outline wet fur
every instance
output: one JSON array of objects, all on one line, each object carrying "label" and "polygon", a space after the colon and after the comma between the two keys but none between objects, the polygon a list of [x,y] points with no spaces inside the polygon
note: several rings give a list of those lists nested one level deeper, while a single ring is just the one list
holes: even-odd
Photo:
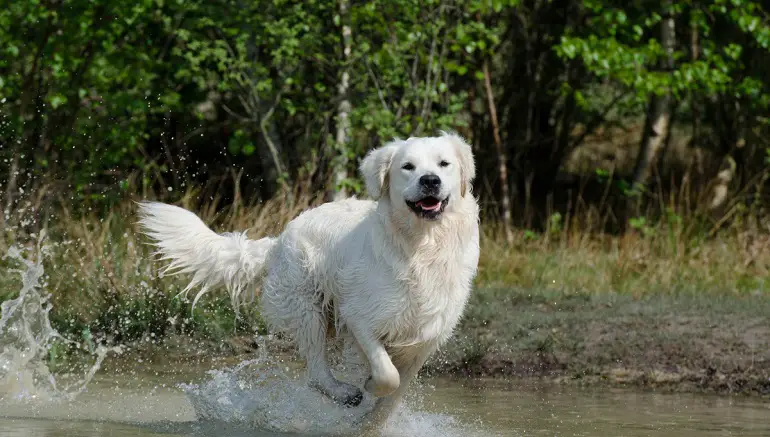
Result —
[{"label": "wet fur", "polygon": [[[360,169],[372,200],[349,199],[324,204],[299,215],[276,237],[250,241],[242,234],[215,234],[190,211],[159,203],[140,204],[140,222],[147,234],[155,240],[160,254],[171,261],[170,269],[195,274],[189,288],[200,285],[205,290],[223,283],[236,303],[244,292],[262,282],[259,300],[261,311],[272,328],[292,335],[300,353],[306,361],[311,385],[342,404],[356,405],[362,400],[360,388],[338,381],[329,370],[324,350],[330,328],[341,334],[362,354],[372,374],[364,388],[379,398],[370,416],[370,424],[379,425],[386,419],[426,359],[450,337],[463,312],[477,267],[479,252],[478,205],[469,188],[475,172],[470,146],[456,135],[444,133],[437,137],[396,140],[367,154]],[[450,198],[439,220],[423,220],[410,210],[404,201],[419,195],[418,177],[428,173],[441,176],[441,195]],[[412,172],[400,168],[406,160],[416,167]],[[449,166],[439,166],[440,160],[450,160]]]}]

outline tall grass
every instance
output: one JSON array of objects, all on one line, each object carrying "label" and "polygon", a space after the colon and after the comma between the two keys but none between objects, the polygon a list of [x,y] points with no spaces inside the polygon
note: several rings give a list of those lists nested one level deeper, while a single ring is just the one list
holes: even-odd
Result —
[{"label": "tall grass", "polygon": [[[218,341],[234,335],[253,332],[264,327],[254,307],[241,309],[237,317],[224,293],[211,293],[193,312],[190,299],[180,293],[187,284],[185,277],[161,275],[163,264],[154,259],[151,243],[138,232],[135,201],[127,198],[105,213],[85,212],[73,213],[73,209],[63,202],[52,210],[56,212],[47,221],[36,217],[29,203],[24,203],[9,215],[1,249],[4,253],[12,243],[26,248],[29,256],[38,258],[34,243],[44,228],[46,232],[45,286],[51,295],[53,325],[62,333],[71,337],[88,337],[97,342],[114,343],[155,342],[175,334],[192,335]],[[200,203],[194,191],[189,191],[175,204],[195,211],[216,230],[248,230],[252,239],[276,233],[292,218],[318,200],[300,191],[261,203],[246,203],[237,197],[230,205],[221,206],[216,198]],[[0,301],[15,296],[20,286],[8,260],[2,260],[5,275],[1,275]]]},{"label": "tall grass", "polygon": [[543,233],[535,233],[529,230],[519,230],[513,245],[506,244],[501,232],[493,225],[485,227],[477,285],[484,287],[513,287],[570,292],[608,292],[629,293],[636,296],[652,293],[696,292],[701,293],[770,293],[768,274],[770,267],[770,235],[745,225],[737,225],[721,230],[717,236],[683,233],[680,224],[652,223],[618,236],[585,232],[577,227],[565,228],[549,226]]},{"label": "tall grass", "polygon": [[[706,232],[694,232],[687,222],[673,215],[656,222],[637,221],[622,237],[588,231],[584,224],[592,219],[587,215],[564,218],[554,213],[542,233],[518,228],[514,243],[507,244],[498,225],[483,221],[482,252],[476,285],[480,288],[506,288],[529,289],[536,293],[625,293],[637,297],[652,293],[766,293],[770,254],[769,239],[759,217],[750,215],[713,235]],[[198,336],[218,340],[263,329],[259,315],[253,307],[243,309],[237,318],[225,293],[210,293],[193,312],[189,300],[177,294],[186,286],[186,277],[165,277],[160,274],[161,264],[154,260],[148,241],[139,234],[136,225],[136,203],[128,198],[104,213],[88,212],[77,214],[63,202],[54,209],[55,213],[49,220],[15,221],[13,226],[7,226],[3,245],[31,243],[38,228],[46,227],[49,238],[50,256],[46,263],[47,283],[53,305],[52,318],[56,328],[68,335],[90,337],[107,343],[145,341],[155,342],[175,334]],[[252,239],[275,234],[302,211],[322,201],[308,185],[295,191],[264,202],[246,202],[238,195],[226,206],[214,197],[201,201],[193,190],[174,203],[194,211],[216,230],[247,230]],[[0,300],[12,297],[19,288],[11,274],[3,276]],[[29,212],[20,208],[11,215],[22,217]]]}]

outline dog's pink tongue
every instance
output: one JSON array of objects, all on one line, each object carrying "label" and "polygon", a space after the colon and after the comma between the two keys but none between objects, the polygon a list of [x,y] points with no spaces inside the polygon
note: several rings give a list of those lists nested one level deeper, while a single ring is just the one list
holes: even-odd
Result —
[{"label": "dog's pink tongue", "polygon": [[424,210],[432,211],[436,210],[440,208],[441,202],[435,202],[431,201],[428,203],[421,201],[416,204]]}]

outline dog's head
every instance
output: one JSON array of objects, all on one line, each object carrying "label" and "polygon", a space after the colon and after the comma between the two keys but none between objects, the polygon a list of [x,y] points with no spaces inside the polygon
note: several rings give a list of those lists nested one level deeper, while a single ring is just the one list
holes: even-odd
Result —
[{"label": "dog's head", "polygon": [[418,217],[427,220],[439,220],[445,211],[450,211],[466,196],[470,196],[470,185],[475,175],[475,167],[471,147],[461,138],[454,134],[442,132],[442,136],[422,138],[410,138],[406,140],[396,140],[370,152],[363,161],[360,168],[370,196],[376,200],[386,196],[396,210],[408,209]]}]

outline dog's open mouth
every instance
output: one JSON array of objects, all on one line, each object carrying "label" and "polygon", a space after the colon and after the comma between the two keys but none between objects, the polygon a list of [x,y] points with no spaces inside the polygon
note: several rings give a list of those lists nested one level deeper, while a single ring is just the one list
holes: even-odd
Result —
[{"label": "dog's open mouth", "polygon": [[429,219],[437,219],[444,210],[448,201],[448,197],[442,200],[432,196],[428,196],[416,201],[406,201],[407,204],[418,216]]}]

